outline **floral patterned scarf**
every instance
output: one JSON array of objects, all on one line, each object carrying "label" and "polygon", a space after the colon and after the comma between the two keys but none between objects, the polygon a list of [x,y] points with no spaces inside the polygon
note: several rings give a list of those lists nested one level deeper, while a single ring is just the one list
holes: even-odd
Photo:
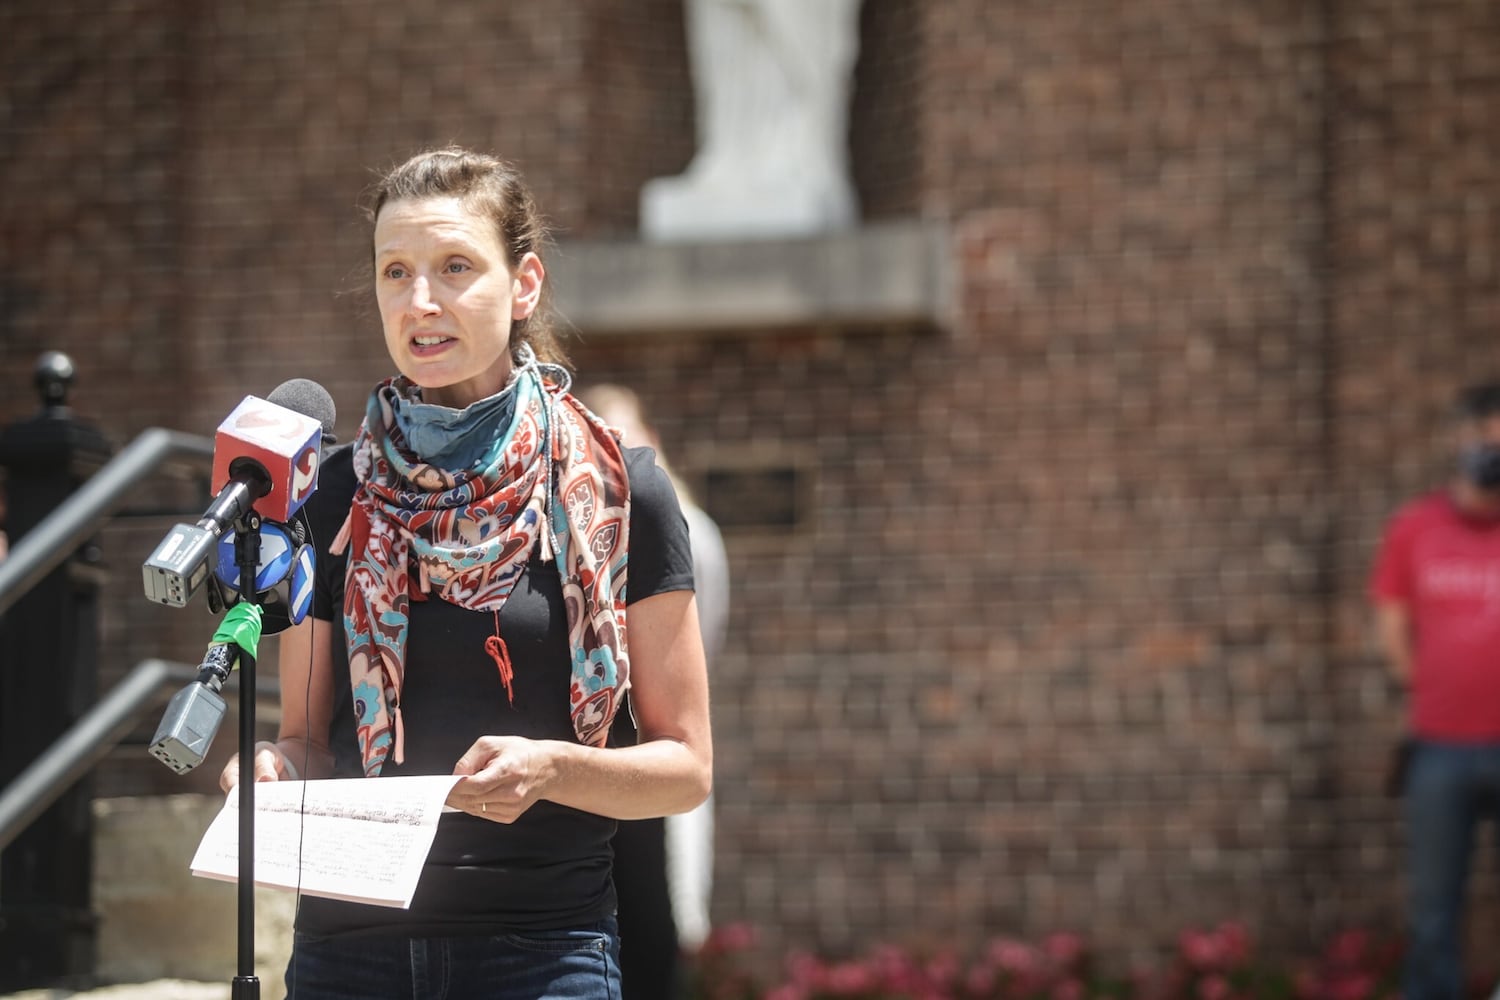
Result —
[{"label": "floral patterned scarf", "polygon": [[409,451],[394,414],[410,385],[404,378],[391,378],[374,388],[352,454],[359,483],[341,541],[350,545],[344,608],[344,623],[359,744],[367,777],[378,775],[387,757],[403,762],[403,728],[400,705],[411,600],[432,594],[463,608],[495,614],[496,634],[485,644],[511,694],[510,656],[499,634],[498,615],[540,539],[544,561],[555,561],[561,577],[572,662],[570,713],[578,741],[601,746],[629,682],[625,602],[629,501],[627,477],[619,441],[569,393],[567,371],[539,363],[525,346],[513,384],[517,397],[513,421],[496,429],[497,439],[469,468],[450,470],[428,464]]}]

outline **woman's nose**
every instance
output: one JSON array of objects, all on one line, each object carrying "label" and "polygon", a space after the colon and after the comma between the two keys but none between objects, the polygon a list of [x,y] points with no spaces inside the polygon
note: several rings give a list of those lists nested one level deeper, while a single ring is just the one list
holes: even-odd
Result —
[{"label": "woman's nose", "polygon": [[409,304],[410,309],[414,314],[425,315],[431,315],[440,312],[440,308],[432,297],[430,284],[426,276],[418,276],[413,279]]}]

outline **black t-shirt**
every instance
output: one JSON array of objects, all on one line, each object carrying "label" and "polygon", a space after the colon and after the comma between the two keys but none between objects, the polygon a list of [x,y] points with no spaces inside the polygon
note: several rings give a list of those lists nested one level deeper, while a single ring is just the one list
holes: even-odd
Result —
[{"label": "black t-shirt", "polygon": [[[379,932],[422,936],[552,929],[594,922],[615,912],[611,874],[613,819],[539,800],[512,824],[500,824],[461,813],[444,813],[409,910],[309,897],[301,900],[297,929],[317,936]],[[571,664],[559,571],[535,551],[497,621],[514,667],[512,705],[485,643],[498,627],[494,613],[469,611],[435,597],[411,602],[403,688],[404,763],[387,759],[380,776],[451,774],[456,761],[481,735],[515,735],[538,739],[576,740],[568,707]],[[688,530],[673,488],[649,448],[624,450],[630,492],[627,605],[657,594],[694,587]],[[318,490],[302,510],[318,554],[313,616],[332,622],[340,639],[348,551],[333,557],[326,549],[342,525],[356,487],[350,446],[331,452],[322,466]],[[329,737],[338,777],[359,777],[363,772],[357,742],[345,644],[335,640],[333,657],[335,702]]]}]

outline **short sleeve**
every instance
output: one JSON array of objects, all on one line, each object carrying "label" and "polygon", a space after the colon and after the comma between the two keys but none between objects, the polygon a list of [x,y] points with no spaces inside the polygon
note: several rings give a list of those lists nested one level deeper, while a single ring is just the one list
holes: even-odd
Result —
[{"label": "short sleeve", "polygon": [[624,448],[624,453],[630,492],[630,519],[626,592],[627,605],[661,593],[694,589],[693,560],[688,527],[670,478],[656,462],[653,448]]},{"label": "short sleeve", "polygon": [[1417,519],[1415,510],[1408,508],[1391,519],[1385,531],[1372,568],[1369,589],[1370,598],[1377,603],[1409,603],[1413,595],[1412,552]]}]

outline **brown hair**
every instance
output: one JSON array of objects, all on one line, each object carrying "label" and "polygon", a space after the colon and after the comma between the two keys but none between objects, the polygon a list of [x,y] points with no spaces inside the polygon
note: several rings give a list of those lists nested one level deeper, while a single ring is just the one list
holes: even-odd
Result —
[{"label": "brown hair", "polygon": [[[453,146],[420,152],[388,172],[366,194],[366,212],[372,226],[386,203],[436,197],[459,197],[470,211],[492,220],[511,269],[516,268],[527,253],[535,253],[540,259],[549,240],[546,225],[518,168],[503,159]],[[539,304],[530,316],[512,324],[512,344],[529,344],[540,361],[572,368],[554,323],[550,282],[544,280]]]}]

